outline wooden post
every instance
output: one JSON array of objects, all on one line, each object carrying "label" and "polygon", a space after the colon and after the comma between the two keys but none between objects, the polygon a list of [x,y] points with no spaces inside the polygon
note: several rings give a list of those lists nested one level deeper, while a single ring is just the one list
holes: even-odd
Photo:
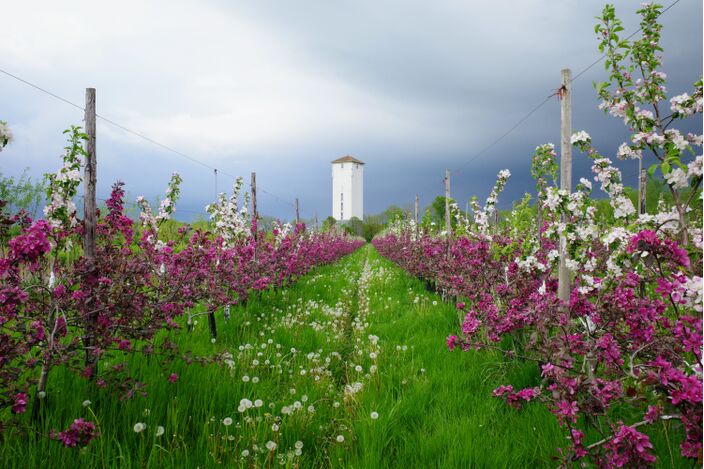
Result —
[{"label": "wooden post", "polygon": [[218,197],[218,171],[215,167],[214,170],[214,201],[216,201],[217,203]]},{"label": "wooden post", "polygon": [[[87,138],[85,146],[86,154],[86,160],[84,176],[84,234],[83,245],[88,275],[93,275],[95,264],[96,242],[95,238],[96,224],[96,189],[97,177],[96,172],[97,168],[96,153],[96,88],[86,88],[85,101],[85,131]],[[86,318],[84,343],[85,349],[85,365],[92,370],[91,377],[96,377],[96,370],[97,356],[93,353],[95,344],[95,333],[97,322],[97,313],[90,313]]]},{"label": "wooden post", "polygon": [[639,160],[639,180],[638,203],[638,214],[646,214],[646,183],[647,185],[646,171],[643,167],[642,156]]},{"label": "wooden post", "polygon": [[[562,83],[560,96],[561,108],[561,152],[560,175],[560,188],[571,194],[572,164],[572,158],[571,135],[572,131],[571,116],[571,69],[564,69],[561,71]],[[558,298],[567,304],[569,300],[571,287],[570,282],[570,274],[566,264],[566,259],[567,255],[566,248],[566,239],[562,234],[560,237],[560,259],[558,275]]]},{"label": "wooden post", "polygon": [[419,194],[416,194],[415,198],[414,211],[414,222],[415,220],[414,230],[415,238],[418,239],[419,229],[419,219],[420,205],[420,201]]},{"label": "wooden post", "polygon": [[[643,167],[642,155],[639,159],[639,180],[638,203],[638,214],[641,215],[646,213],[646,193],[647,175],[646,171]],[[645,298],[646,292],[646,284],[644,280],[641,280],[639,286],[639,290],[641,298]]]},{"label": "wooden post", "polygon": [[299,200],[297,197],[295,200],[296,224],[298,224],[300,223],[299,204]]},{"label": "wooden post", "polygon": [[251,184],[252,206],[252,216],[254,220],[258,219],[257,203],[257,199],[256,176],[256,172],[251,172]]},{"label": "wooden post", "polygon": [[256,262],[257,257],[258,239],[258,233],[259,229],[258,224],[257,192],[256,181],[256,172],[251,172],[250,187],[252,198],[252,234],[254,242],[255,247],[253,257]]},{"label": "wooden post", "polygon": [[85,226],[84,241],[84,256],[91,265],[94,261],[95,257],[96,202],[96,184],[97,180],[96,173],[96,89],[87,87],[85,99],[85,131],[88,137],[86,143],[86,153],[87,153],[84,176],[84,222]]},{"label": "wooden post", "polygon": [[416,226],[418,225],[419,221],[420,199],[418,194],[416,194],[415,198],[414,215],[414,219]]},{"label": "wooden post", "polygon": [[538,242],[540,243],[541,232],[542,226],[542,202],[541,195],[544,190],[544,184],[542,178],[539,178],[538,183],[539,188],[537,196],[536,204],[537,214],[536,212],[537,224],[537,234]]},{"label": "wooden post", "polygon": [[315,230],[317,233],[318,229],[318,220],[317,211],[314,216],[314,222]]},{"label": "wooden post", "polygon": [[450,170],[446,169],[444,183],[445,181],[445,230],[449,238],[451,229],[450,208],[449,210],[450,201],[449,203],[450,197]]}]

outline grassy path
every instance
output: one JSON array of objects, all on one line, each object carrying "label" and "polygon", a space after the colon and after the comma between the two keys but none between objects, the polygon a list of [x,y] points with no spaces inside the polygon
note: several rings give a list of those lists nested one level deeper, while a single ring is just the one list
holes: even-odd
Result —
[{"label": "grassy path", "polygon": [[[517,412],[489,395],[498,384],[531,385],[537,378],[535,368],[519,364],[506,365],[490,352],[447,352],[443,339],[457,327],[457,311],[367,246],[336,264],[320,268],[287,290],[266,293],[233,312],[228,323],[219,317],[220,338],[214,344],[209,341],[206,324],[196,324],[194,332],[177,334],[181,347],[198,355],[221,353],[221,363],[206,365],[176,363],[162,370],[155,361],[135,357],[132,362],[149,385],[147,397],[120,402],[82,381],[57,372],[50,378],[49,403],[56,409],[47,420],[45,428],[65,428],[77,416],[99,421],[102,436],[84,451],[68,449],[45,439],[10,434],[1,443],[2,467],[294,467],[386,468],[552,467],[553,448],[563,442],[551,417],[543,408],[530,405]],[[172,371],[179,375],[178,383],[171,383],[166,379]],[[138,433],[133,430],[136,423],[146,423],[146,429]],[[159,427],[165,427],[162,435],[155,434]]]}]

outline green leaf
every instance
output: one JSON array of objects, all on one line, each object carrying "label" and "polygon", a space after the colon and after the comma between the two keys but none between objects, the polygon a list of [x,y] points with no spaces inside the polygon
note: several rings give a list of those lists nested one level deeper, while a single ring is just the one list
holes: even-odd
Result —
[{"label": "green leaf", "polygon": [[667,175],[671,171],[671,167],[669,163],[668,162],[664,162],[661,164],[661,168],[663,175]]},{"label": "green leaf", "polygon": [[647,169],[647,173],[650,178],[652,178],[654,174],[657,169],[658,165],[657,163],[654,163]]}]

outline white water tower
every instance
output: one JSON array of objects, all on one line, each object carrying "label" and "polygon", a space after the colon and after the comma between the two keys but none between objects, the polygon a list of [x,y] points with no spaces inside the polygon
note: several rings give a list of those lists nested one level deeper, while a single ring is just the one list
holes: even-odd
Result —
[{"label": "white water tower", "polygon": [[348,155],[332,161],[332,177],[333,181],[332,188],[332,216],[339,221],[346,221],[353,217],[363,220],[363,162],[351,156]]}]

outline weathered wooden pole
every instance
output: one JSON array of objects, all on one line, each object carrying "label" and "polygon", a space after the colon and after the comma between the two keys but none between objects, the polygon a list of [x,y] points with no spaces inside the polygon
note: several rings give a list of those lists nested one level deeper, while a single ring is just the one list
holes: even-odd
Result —
[{"label": "weathered wooden pole", "polygon": [[544,189],[544,184],[542,178],[538,178],[538,188],[539,186],[537,197],[536,204],[537,212],[536,214],[537,236],[540,243],[541,232],[542,226],[542,201],[541,196]]},{"label": "weathered wooden pole", "polygon": [[415,197],[414,214],[414,219],[416,226],[418,225],[419,221],[420,199],[418,194],[417,193]]},{"label": "weathered wooden pole", "polygon": [[257,202],[257,198],[256,177],[256,172],[251,172],[251,184],[252,206],[252,216],[253,220],[258,220]]},{"label": "weathered wooden pole", "polygon": [[218,199],[218,171],[215,167],[214,169],[214,201],[217,201]]},{"label": "weathered wooden pole", "polygon": [[299,204],[299,200],[297,197],[295,200],[296,224],[299,224],[300,222]]},{"label": "weathered wooden pole", "polygon": [[[95,269],[96,239],[95,240],[96,226],[96,189],[97,177],[96,172],[97,168],[96,153],[96,88],[86,88],[84,113],[85,131],[87,138],[85,145],[86,159],[84,174],[84,229],[83,246],[88,275],[92,275]],[[92,370],[91,377],[95,376],[95,365],[98,357],[94,354],[95,340],[95,333],[97,322],[97,313],[91,313],[86,317],[84,345],[85,349],[85,365]]]},{"label": "weathered wooden pole", "polygon": [[414,211],[414,222],[415,220],[414,228],[414,232],[416,239],[418,238],[419,228],[420,201],[419,194],[416,194],[415,198]]},{"label": "weathered wooden pole", "polygon": [[445,184],[445,230],[447,234],[448,238],[449,238],[451,230],[450,205],[450,170],[446,169],[444,182]]},{"label": "weathered wooden pole", "polygon": [[639,159],[639,180],[638,203],[638,214],[646,214],[646,188],[647,180],[646,171],[643,167],[642,155]]},{"label": "weathered wooden pole", "polygon": [[258,224],[257,194],[256,177],[256,172],[251,172],[250,187],[252,198],[252,234],[254,241],[254,245],[255,247],[253,256],[255,261],[257,260],[258,234],[259,229]]},{"label": "weathered wooden pole", "polygon": [[[561,104],[561,152],[560,175],[560,188],[568,193],[571,193],[572,167],[572,158],[571,135],[572,131],[571,114],[571,69],[564,69],[561,71],[562,83],[559,95]],[[571,289],[570,280],[570,274],[566,264],[567,256],[567,241],[563,234],[560,237],[560,260],[558,274],[558,298],[568,304]]]},{"label": "weathered wooden pole", "polygon": [[86,161],[84,175],[84,223],[85,227],[84,238],[84,256],[88,262],[92,264],[95,258],[96,202],[96,184],[97,180],[96,173],[96,89],[87,87],[85,99],[85,132],[88,137],[86,141]]}]

